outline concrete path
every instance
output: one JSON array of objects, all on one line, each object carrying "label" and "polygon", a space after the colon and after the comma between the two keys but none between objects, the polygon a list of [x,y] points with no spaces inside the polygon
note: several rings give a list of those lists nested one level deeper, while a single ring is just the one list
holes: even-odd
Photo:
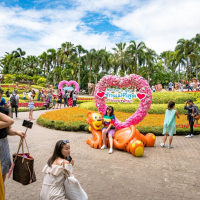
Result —
[{"label": "concrete path", "polygon": [[[104,150],[91,149],[86,143],[86,139],[92,136],[90,134],[82,132],[65,132],[48,129],[40,126],[34,122],[33,128],[27,132],[27,140],[31,154],[35,159],[35,169],[37,178],[37,182],[27,186],[24,186],[10,179],[6,181],[6,200],[38,200],[44,176],[42,170],[48,159],[52,154],[55,144],[58,140],[69,139],[71,143],[71,156],[75,159],[74,174],[79,181],[91,200],[157,200],[190,200],[200,200],[200,135],[193,138],[186,138],[182,136],[174,137],[173,145],[174,149],[161,148],[159,145],[163,137],[157,137],[156,146],[152,148],[145,148],[145,152],[143,158],[137,158],[128,153],[116,150],[109,156],[108,149]],[[23,120],[28,118],[28,112],[19,113],[19,119],[16,119],[13,128],[20,130],[25,130],[21,125]],[[19,137],[9,137],[9,141],[11,154],[16,152],[19,141]],[[34,111],[34,117],[37,118],[45,111]]]}]

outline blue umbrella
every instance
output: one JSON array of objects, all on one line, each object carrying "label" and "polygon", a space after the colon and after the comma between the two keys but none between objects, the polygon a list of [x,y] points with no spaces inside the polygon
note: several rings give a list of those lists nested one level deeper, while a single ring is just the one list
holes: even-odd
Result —
[{"label": "blue umbrella", "polygon": [[67,90],[74,90],[74,88],[72,87],[65,87],[62,89]]}]

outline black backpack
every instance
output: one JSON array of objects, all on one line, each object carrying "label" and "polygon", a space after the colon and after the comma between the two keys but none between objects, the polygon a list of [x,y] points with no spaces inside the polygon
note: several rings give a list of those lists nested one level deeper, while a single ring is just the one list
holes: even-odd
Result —
[{"label": "black backpack", "polygon": [[16,96],[17,95],[12,95],[10,99],[11,105],[12,106],[16,106],[17,105]]}]

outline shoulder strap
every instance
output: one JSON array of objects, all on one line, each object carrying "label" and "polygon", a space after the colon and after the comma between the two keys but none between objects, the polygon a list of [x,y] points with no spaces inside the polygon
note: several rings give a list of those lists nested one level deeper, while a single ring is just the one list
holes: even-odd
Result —
[{"label": "shoulder strap", "polygon": [[63,165],[64,160],[63,159],[60,163],[60,165]]}]

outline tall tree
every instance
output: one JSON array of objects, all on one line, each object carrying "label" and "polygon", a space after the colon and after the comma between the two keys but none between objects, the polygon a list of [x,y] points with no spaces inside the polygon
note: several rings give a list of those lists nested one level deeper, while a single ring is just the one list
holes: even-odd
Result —
[{"label": "tall tree", "polygon": [[128,50],[130,53],[133,59],[134,73],[137,74],[138,66],[140,62],[141,64],[141,62],[144,57],[145,53],[144,51],[146,47],[144,42],[141,42],[137,45],[135,41],[130,41],[130,46],[129,44]]},{"label": "tall tree", "polygon": [[126,47],[126,43],[121,43],[123,42],[115,44],[117,46],[114,48],[112,48],[114,51],[116,62],[118,63],[118,67],[120,67],[120,73],[123,77],[126,72],[127,66],[127,57],[128,53]]},{"label": "tall tree", "polygon": [[81,83],[80,79],[81,75],[81,63],[83,60],[82,61],[83,56],[88,52],[80,45],[77,45],[76,48],[76,52],[78,56],[78,83],[80,84]]}]

